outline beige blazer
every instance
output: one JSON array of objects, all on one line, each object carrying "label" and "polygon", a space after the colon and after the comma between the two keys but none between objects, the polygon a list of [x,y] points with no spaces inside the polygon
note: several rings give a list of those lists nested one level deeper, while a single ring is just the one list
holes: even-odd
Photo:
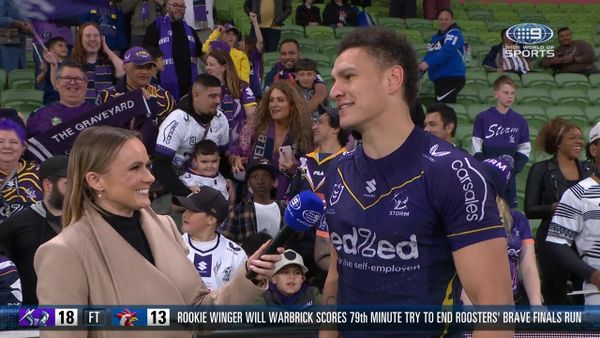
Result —
[{"label": "beige blazer", "polygon": [[[187,256],[187,249],[171,217],[157,215],[149,208],[141,210],[141,226],[147,239],[155,261],[153,266],[128,243],[92,208],[88,208],[81,219],[67,227],[58,235],[41,246],[36,252],[34,264],[38,278],[37,291],[40,305],[178,305],[201,304],[247,304],[265,291],[245,278],[245,268],[240,268],[228,284],[210,294]],[[41,330],[41,337],[182,337],[191,338],[191,332],[185,331],[94,331],[59,331]]]}]

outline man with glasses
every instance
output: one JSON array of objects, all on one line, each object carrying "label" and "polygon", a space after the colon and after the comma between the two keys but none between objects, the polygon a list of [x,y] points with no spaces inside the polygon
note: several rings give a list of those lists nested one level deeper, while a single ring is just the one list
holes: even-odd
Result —
[{"label": "man with glasses", "polygon": [[63,122],[65,122],[92,109],[93,105],[85,101],[85,97],[87,88],[87,78],[85,70],[80,64],[74,61],[67,60],[57,69],[56,88],[59,94],[59,101],[40,108],[33,112],[27,120],[27,124],[26,128],[28,137],[32,137],[38,135]]},{"label": "man with glasses", "polygon": [[163,59],[165,64],[165,68],[160,75],[160,80],[161,86],[171,93],[177,100],[187,93],[188,93],[193,81],[198,76],[198,62],[199,58],[202,54],[202,45],[197,34],[194,30],[183,18],[185,13],[186,7],[184,0],[167,0],[166,4],[167,14],[159,17],[151,24],[147,28],[144,43],[144,47],[158,47],[163,53]]},{"label": "man with glasses", "polygon": [[148,51],[140,47],[132,47],[124,53],[123,66],[125,74],[116,85],[101,91],[98,96],[96,103],[98,105],[105,103],[114,98],[133,90],[142,89],[149,108],[152,114],[151,118],[137,117],[122,126],[124,128],[137,130],[141,132],[144,143],[149,151],[155,148],[155,144],[159,125],[173,109],[175,104],[175,100],[171,94],[160,86],[151,84],[153,70],[156,66],[154,60]]}]

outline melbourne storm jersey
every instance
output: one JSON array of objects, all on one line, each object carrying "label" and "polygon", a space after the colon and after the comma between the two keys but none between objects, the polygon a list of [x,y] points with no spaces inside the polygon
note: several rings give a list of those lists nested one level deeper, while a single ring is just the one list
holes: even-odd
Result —
[{"label": "melbourne storm jersey", "polygon": [[414,304],[449,305],[458,299],[460,288],[451,253],[468,245],[506,235],[498,214],[495,200],[496,192],[486,182],[479,162],[465,153],[418,128],[414,128],[404,144],[388,156],[375,160],[366,156],[361,145],[354,151],[341,156],[336,169],[329,172],[326,183],[327,223],[331,241],[338,254],[337,268],[339,273],[338,304]]}]

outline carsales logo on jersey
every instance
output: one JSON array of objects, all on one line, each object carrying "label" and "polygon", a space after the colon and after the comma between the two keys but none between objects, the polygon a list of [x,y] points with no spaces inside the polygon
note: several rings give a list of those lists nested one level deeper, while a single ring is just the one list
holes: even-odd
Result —
[{"label": "carsales logo on jersey", "polygon": [[[451,163],[451,167],[460,183],[461,183],[462,189],[464,196],[464,203],[467,221],[481,221],[485,215],[485,211],[484,207],[487,194],[487,187],[484,176],[476,169],[471,164],[467,158],[463,160],[456,160]],[[475,190],[476,188],[483,189],[482,200],[478,196]]]},{"label": "carsales logo on jersey", "polygon": [[541,45],[544,43],[552,39],[554,33],[552,29],[545,25],[537,23],[522,23],[509,27],[505,34],[508,39],[516,43],[518,45],[504,45],[502,49],[503,57],[519,57],[519,56],[527,58],[548,57],[554,57],[555,55],[553,45]]}]

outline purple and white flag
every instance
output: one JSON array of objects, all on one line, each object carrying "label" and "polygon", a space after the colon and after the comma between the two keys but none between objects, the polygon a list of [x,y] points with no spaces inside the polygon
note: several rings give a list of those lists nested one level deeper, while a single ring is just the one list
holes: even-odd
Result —
[{"label": "purple and white flag", "polygon": [[103,7],[107,6],[107,0],[87,0],[83,1],[79,0],[20,0],[16,2],[24,16],[30,19],[45,20],[58,20],[84,14],[94,8]]}]

